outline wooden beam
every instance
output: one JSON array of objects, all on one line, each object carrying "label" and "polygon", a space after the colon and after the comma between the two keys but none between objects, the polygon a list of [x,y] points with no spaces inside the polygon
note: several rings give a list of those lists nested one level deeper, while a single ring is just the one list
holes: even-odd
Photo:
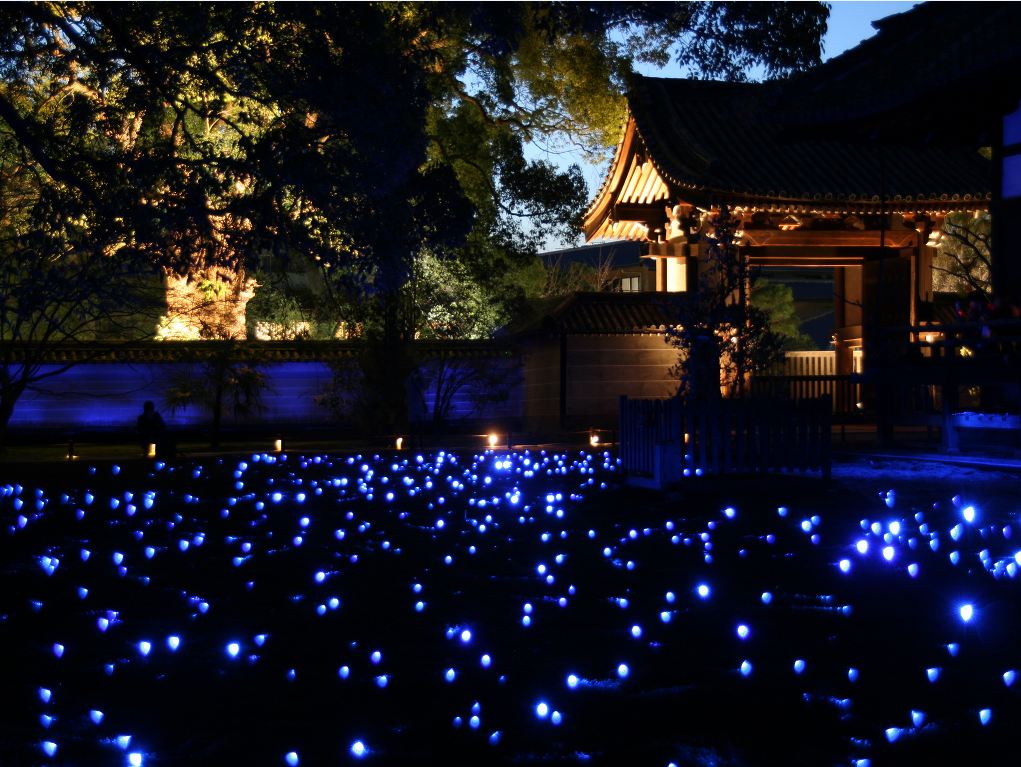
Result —
[{"label": "wooden beam", "polygon": [[788,254],[783,256],[758,256],[752,255],[748,256],[748,263],[753,266],[770,267],[801,268],[832,268],[850,266],[860,266],[864,261],[860,258],[848,257],[844,258],[834,257],[830,258],[818,257],[813,258],[799,257],[795,255]]},{"label": "wooden beam", "polygon": [[884,233],[879,230],[819,230],[809,229],[789,231],[783,231],[775,229],[745,229],[744,235],[748,245],[754,247],[788,247],[799,248],[818,247],[841,248],[872,248],[880,246],[882,240],[887,248],[902,248],[914,246],[918,234],[913,229],[889,230]]},{"label": "wooden beam", "polygon": [[666,221],[665,205],[661,204],[646,205],[620,203],[613,205],[613,216],[615,220],[638,221],[651,225],[663,225]]}]

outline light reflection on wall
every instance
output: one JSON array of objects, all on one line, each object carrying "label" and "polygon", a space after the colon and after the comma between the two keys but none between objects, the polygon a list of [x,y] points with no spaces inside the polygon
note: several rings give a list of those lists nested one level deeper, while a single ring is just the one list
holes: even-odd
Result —
[{"label": "light reflection on wall", "polygon": [[[38,386],[27,390],[18,402],[10,423],[12,429],[52,428],[59,429],[132,429],[145,401],[152,400],[170,428],[193,427],[209,422],[208,411],[192,405],[172,413],[164,404],[165,391],[177,379],[196,379],[202,374],[200,365],[193,363],[95,363],[79,365],[45,380]],[[290,425],[311,424],[321,425],[331,414],[316,400],[331,383],[333,373],[326,362],[288,362],[262,366],[270,385],[261,393],[262,409],[242,422],[249,424],[286,423]],[[517,416],[520,407],[520,392],[515,389],[506,401],[478,406],[482,399],[467,388],[454,397],[449,414],[451,420],[475,418],[498,419]],[[431,404],[435,399],[435,386],[422,393],[421,401]],[[432,414],[411,408],[412,418],[428,419]],[[43,366],[43,373],[58,366]],[[226,424],[234,423],[227,417]]]}]

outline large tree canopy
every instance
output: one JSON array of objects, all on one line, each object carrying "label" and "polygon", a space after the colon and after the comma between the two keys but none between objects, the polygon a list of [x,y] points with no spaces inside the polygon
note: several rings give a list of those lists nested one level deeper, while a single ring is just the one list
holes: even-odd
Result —
[{"label": "large tree canopy", "polygon": [[817,62],[827,11],[821,3],[725,3],[699,2],[590,4],[549,2],[481,4],[419,3],[334,4],[214,3],[172,4],[34,3],[0,7],[0,116],[64,197],[63,202],[87,212],[96,240],[145,253],[152,261],[186,273],[197,260],[235,264],[261,250],[306,252],[327,267],[393,291],[406,279],[413,254],[424,245],[434,250],[462,245],[473,227],[475,249],[528,250],[543,236],[573,224],[586,191],[578,173],[523,159],[525,141],[570,142],[596,154],[614,143],[622,120],[625,79],[636,62],[663,63],[673,56],[697,76],[741,78],[751,65],[780,77]]},{"label": "large tree canopy", "polygon": [[[124,300],[98,265],[108,258],[122,271],[218,279],[222,273],[242,274],[268,253],[278,260],[299,257],[318,264],[328,295],[389,341],[411,337],[418,312],[401,310],[417,258],[456,259],[461,278],[473,280],[497,306],[505,306],[534,282],[535,248],[546,236],[572,231],[587,195],[580,171],[525,159],[527,142],[580,146],[595,157],[615,142],[623,118],[625,81],[635,62],[664,62],[673,56],[697,76],[740,78],[753,65],[780,77],[817,62],[828,9],[821,3],[269,3],[140,3],[38,2],[0,5],[0,125],[7,200],[18,212],[4,216],[2,237],[9,264],[3,311],[15,313],[29,304],[10,301],[41,251],[29,241],[46,233],[48,268],[67,270],[63,284],[89,264],[94,301]],[[4,380],[31,381],[32,364],[15,370],[5,363]],[[14,389],[0,386],[0,421],[5,411]]]}]

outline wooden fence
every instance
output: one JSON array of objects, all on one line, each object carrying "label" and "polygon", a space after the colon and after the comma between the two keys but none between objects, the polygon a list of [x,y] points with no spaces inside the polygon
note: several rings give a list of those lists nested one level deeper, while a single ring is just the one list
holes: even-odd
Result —
[{"label": "wooden fence", "polygon": [[707,405],[693,405],[676,398],[655,400],[620,398],[620,456],[623,468],[629,476],[652,478],[661,485],[671,478],[670,468],[675,464],[686,475],[701,471],[713,473],[736,472],[818,471],[828,478],[831,468],[830,437],[832,406],[828,395],[812,399],[767,399],[723,400]]}]

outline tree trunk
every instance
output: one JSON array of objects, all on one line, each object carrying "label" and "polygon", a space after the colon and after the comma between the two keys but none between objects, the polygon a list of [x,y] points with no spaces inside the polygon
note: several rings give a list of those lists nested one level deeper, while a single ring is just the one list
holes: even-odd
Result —
[{"label": "tree trunk", "polygon": [[393,432],[402,432],[406,430],[407,418],[407,405],[405,381],[410,372],[407,357],[406,339],[401,327],[400,296],[391,296],[386,298],[383,345],[382,352],[383,385],[385,415],[387,430]]},{"label": "tree trunk", "polygon": [[220,431],[222,419],[226,372],[227,366],[226,361],[219,357],[215,362],[213,385],[214,384],[213,416],[211,436],[211,446],[217,449],[220,445]]},{"label": "tree trunk", "polygon": [[14,411],[14,407],[17,399],[17,395],[6,391],[0,394],[0,453],[4,452],[8,445],[8,429],[9,423]]}]

